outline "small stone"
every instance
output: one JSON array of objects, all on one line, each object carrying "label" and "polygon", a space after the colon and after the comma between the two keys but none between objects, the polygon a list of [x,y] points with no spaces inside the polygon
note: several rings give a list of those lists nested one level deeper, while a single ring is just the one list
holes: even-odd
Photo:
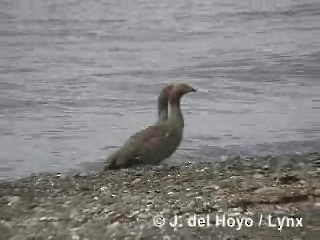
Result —
[{"label": "small stone", "polygon": [[242,181],[243,179],[243,177],[241,176],[232,176],[229,178],[235,181]]},{"label": "small stone", "polygon": [[242,213],[243,211],[241,207],[236,207],[238,208],[231,208],[229,214],[228,212],[228,216],[233,217],[241,215],[241,211]]},{"label": "small stone", "polygon": [[319,166],[320,166],[320,159],[318,159],[314,161],[314,165]]},{"label": "small stone", "polygon": [[286,175],[279,177],[279,179],[278,179],[281,184],[291,184],[299,181],[300,180],[298,176],[294,175]]},{"label": "small stone", "polygon": [[260,188],[254,191],[255,193],[259,194],[274,195],[274,194],[276,195],[282,190],[277,187],[263,187],[261,188]]},{"label": "small stone", "polygon": [[83,172],[85,173],[80,173],[79,176],[82,177],[87,177],[91,174],[88,172]]},{"label": "small stone", "polygon": [[188,197],[193,197],[198,195],[198,192],[190,192],[186,194],[186,197],[190,198]]},{"label": "small stone", "polygon": [[298,182],[302,185],[306,185],[306,181],[305,180],[301,180]]},{"label": "small stone", "polygon": [[187,207],[181,207],[179,211],[179,214],[183,214],[188,212],[191,210]]},{"label": "small stone", "polygon": [[211,206],[211,209],[215,211],[216,211],[222,208],[221,207],[219,204],[215,204]]},{"label": "small stone", "polygon": [[39,221],[43,221],[52,222],[50,221],[54,222],[59,220],[57,217],[53,216],[48,216],[50,217],[45,216],[43,218],[42,216],[39,220]]},{"label": "small stone", "polygon": [[141,180],[141,178],[137,178],[135,179],[130,183],[133,185],[134,185],[140,182]]},{"label": "small stone", "polygon": [[209,189],[218,190],[220,187],[218,185],[214,184],[206,186],[205,185],[204,189]]},{"label": "small stone", "polygon": [[111,195],[113,194],[110,194],[106,193],[105,195],[101,196],[101,198],[104,204],[105,203],[106,205],[110,205],[116,202],[116,198]]},{"label": "small stone", "polygon": [[81,191],[88,191],[92,189],[92,186],[88,183],[82,183],[78,185],[78,189]]},{"label": "small stone", "polygon": [[135,203],[140,201],[141,199],[141,197],[139,196],[130,196],[126,195],[128,196],[123,196],[122,199],[124,202],[129,203]]},{"label": "small stone", "polygon": [[135,211],[133,212],[127,217],[132,218],[139,214],[139,211]]},{"label": "small stone", "polygon": [[102,192],[107,192],[108,188],[109,187],[103,186],[100,188],[101,193]]},{"label": "small stone", "polygon": [[10,196],[12,197],[7,197],[8,205],[9,206],[13,205],[19,202],[20,201],[20,197],[18,196]]},{"label": "small stone", "polygon": [[192,210],[190,211],[194,210],[194,209],[196,205],[195,201],[192,200],[188,205],[189,210]]},{"label": "small stone", "polygon": [[117,240],[117,237],[121,237],[118,235],[122,235],[122,231],[123,229],[121,225],[118,221],[115,221],[115,222],[108,226],[107,228],[107,232],[106,236],[110,236],[108,237],[113,238],[115,237]]},{"label": "small stone", "polygon": [[253,178],[258,179],[260,179],[264,177],[264,175],[259,173],[255,173],[254,175],[253,173]]},{"label": "small stone", "polygon": [[163,209],[162,212],[163,215],[170,215],[172,212],[172,210],[168,209]]},{"label": "small stone", "polygon": [[241,215],[241,213],[239,212],[230,212],[232,213],[228,213],[228,217],[235,217]]},{"label": "small stone", "polygon": [[80,239],[79,235],[75,235],[77,234],[73,235],[72,235],[71,239],[72,237],[72,240],[79,240]]},{"label": "small stone", "polygon": [[148,213],[146,214],[140,214],[138,215],[138,219],[149,219],[153,216],[152,215]]}]

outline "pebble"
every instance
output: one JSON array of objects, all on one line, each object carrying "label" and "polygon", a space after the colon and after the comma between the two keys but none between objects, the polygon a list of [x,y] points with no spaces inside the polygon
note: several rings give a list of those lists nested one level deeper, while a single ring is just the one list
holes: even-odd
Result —
[{"label": "pebble", "polygon": [[101,188],[100,186],[100,191],[103,192],[107,192],[108,188],[107,186],[102,186]]},{"label": "pebble", "polygon": [[127,203],[135,203],[140,201],[141,199],[141,197],[140,196],[136,196],[124,195],[122,198],[123,201]]},{"label": "pebble", "polygon": [[141,181],[143,180],[141,178],[137,178],[130,183],[133,185],[134,185],[140,182]]},{"label": "pebble", "polygon": [[243,177],[241,176],[232,176],[229,178],[235,181],[242,181],[243,179]]},{"label": "pebble", "polygon": [[8,198],[7,196],[8,206],[14,205],[20,201],[20,197],[18,196],[9,196]]},{"label": "pebble", "polygon": [[41,221],[46,221],[51,222],[52,220],[52,222],[60,220],[56,217],[52,216],[45,216],[43,217],[42,217],[38,220]]},{"label": "pebble", "polygon": [[170,209],[163,209],[161,213],[165,215],[168,215],[172,214],[172,210]]},{"label": "pebble", "polygon": [[145,214],[143,213],[138,215],[138,219],[149,219],[153,216],[151,214],[147,213]]},{"label": "pebble", "polygon": [[320,166],[320,158],[319,160],[315,160],[314,163],[316,166]]},{"label": "pebble", "polygon": [[194,209],[196,205],[195,201],[191,200],[193,201],[189,201],[191,202],[187,205],[189,209],[190,210],[192,210],[190,211],[194,210]]},{"label": "pebble", "polygon": [[117,221],[113,223],[107,227],[107,231],[106,236],[110,237],[112,240],[114,236],[117,239],[124,239],[119,237],[124,235],[122,234],[126,233],[125,232],[122,224]]},{"label": "pebble", "polygon": [[260,179],[264,177],[264,175],[259,173],[255,173],[254,175],[253,173],[253,178],[258,179]]},{"label": "pebble", "polygon": [[186,197],[190,198],[191,197],[197,196],[198,194],[198,192],[190,192],[186,194]]},{"label": "pebble", "polygon": [[102,202],[107,205],[110,205],[116,202],[116,198],[111,195],[113,194],[106,194],[102,196],[101,195]]},{"label": "pebble", "polygon": [[270,166],[269,165],[265,165],[261,168],[264,170],[269,170],[270,168]]},{"label": "pebble", "polygon": [[179,211],[179,214],[183,214],[189,212],[190,212],[190,208],[186,207],[181,207]]},{"label": "pebble", "polygon": [[74,240],[79,240],[80,239],[79,235],[78,235],[74,234],[76,235],[72,235],[71,239]]},{"label": "pebble", "polygon": [[263,187],[261,188],[260,188],[254,191],[255,193],[260,194],[276,194],[280,191],[282,190],[277,187]]},{"label": "pebble", "polygon": [[132,218],[139,214],[139,211],[135,211],[133,212],[127,217]]},{"label": "pebble", "polygon": [[218,190],[220,187],[218,185],[214,184],[206,186],[205,185],[204,189],[209,189]]}]

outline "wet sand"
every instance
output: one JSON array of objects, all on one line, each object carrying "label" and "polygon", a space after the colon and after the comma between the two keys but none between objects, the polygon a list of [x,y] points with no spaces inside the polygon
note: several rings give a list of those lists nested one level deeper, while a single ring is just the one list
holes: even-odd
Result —
[{"label": "wet sand", "polygon": [[44,174],[0,183],[0,238],[16,240],[25,239],[296,239],[320,239],[320,153],[309,153],[300,155],[287,155],[250,158],[234,157],[218,163],[207,163],[189,164],[177,167],[163,165],[143,167],[93,174],[81,174],[73,176],[66,176],[58,174]]}]

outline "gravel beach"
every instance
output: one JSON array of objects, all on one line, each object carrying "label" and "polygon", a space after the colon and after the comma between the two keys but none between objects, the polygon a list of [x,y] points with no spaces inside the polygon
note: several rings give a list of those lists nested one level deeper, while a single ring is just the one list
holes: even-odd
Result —
[{"label": "gravel beach", "polygon": [[304,154],[256,157],[233,157],[220,162],[189,164],[176,167],[166,165],[139,167],[114,171],[66,176],[59,174],[41,174],[21,179],[0,183],[0,238],[13,240],[34,239],[200,239],[320,239],[320,153],[308,153]]}]

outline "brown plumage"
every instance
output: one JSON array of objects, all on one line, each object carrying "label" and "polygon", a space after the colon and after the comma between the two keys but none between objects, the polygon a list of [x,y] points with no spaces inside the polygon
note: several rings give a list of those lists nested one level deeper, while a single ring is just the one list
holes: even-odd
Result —
[{"label": "brown plumage", "polygon": [[180,144],[183,136],[184,119],[180,107],[180,101],[182,96],[187,93],[197,91],[187,84],[175,84],[167,90],[165,94],[167,95],[170,107],[170,111],[167,119],[160,123],[146,128],[130,137],[122,147],[109,156],[107,160],[108,164],[104,169],[114,169],[130,167],[137,164],[156,164],[172,155]]}]

